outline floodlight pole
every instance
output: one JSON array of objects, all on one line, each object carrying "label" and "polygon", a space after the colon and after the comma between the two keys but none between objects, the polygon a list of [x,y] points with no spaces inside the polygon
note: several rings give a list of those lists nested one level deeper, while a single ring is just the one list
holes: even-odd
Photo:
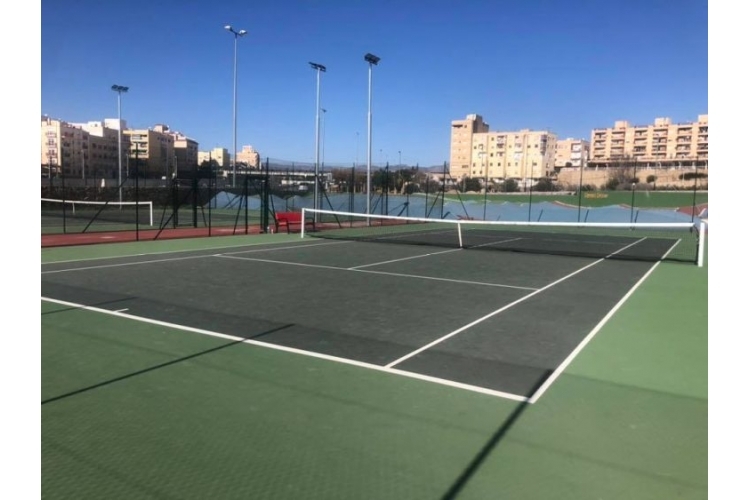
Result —
[{"label": "floodlight pole", "polygon": [[486,151],[482,150],[478,154],[481,158],[481,163],[485,170],[484,195],[484,203],[483,220],[486,220],[487,197],[488,185],[488,169],[486,157],[487,155]]},{"label": "floodlight pole", "polygon": [[369,69],[368,76],[368,124],[367,169],[367,214],[370,214],[371,210],[371,202],[370,198],[371,190],[371,179],[372,147],[372,69],[373,65],[377,65],[380,59],[380,58],[368,52],[364,57],[365,61],[368,62]]},{"label": "floodlight pole", "polygon": [[[320,76],[321,72],[326,72],[326,67],[320,64],[312,62],[309,62],[310,66],[317,72],[316,97],[316,116],[315,149],[315,164],[314,203],[314,208],[319,210],[319,180],[320,158]],[[315,219],[317,222],[319,213],[315,212]]]},{"label": "floodlight pole", "polygon": [[581,155],[581,162],[579,175],[578,200],[578,222],[580,222],[581,207],[582,199],[582,185],[583,169],[586,163],[586,156],[585,147],[582,140],[581,145],[582,150]]},{"label": "floodlight pole", "polygon": [[110,88],[118,94],[117,103],[118,101],[118,185],[120,206],[122,206],[122,134],[121,105],[121,96],[123,92],[127,92],[129,88],[127,87],[115,84]]},{"label": "floodlight pole", "polygon": [[247,34],[246,30],[235,31],[231,25],[226,25],[225,29],[234,35],[234,44],[233,85],[233,152],[232,163],[233,167],[232,174],[232,187],[236,187],[237,140],[237,42],[238,38]]},{"label": "floodlight pole", "polygon": [[325,119],[327,111],[325,108],[321,108],[322,114],[323,112],[322,119],[322,127],[321,150],[321,166],[324,170],[325,166]]}]

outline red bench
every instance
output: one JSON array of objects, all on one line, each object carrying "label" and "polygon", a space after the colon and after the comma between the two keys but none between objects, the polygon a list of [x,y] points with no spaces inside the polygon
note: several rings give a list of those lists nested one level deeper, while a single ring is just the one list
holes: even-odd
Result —
[{"label": "red bench", "polygon": [[[299,226],[301,231],[302,223],[302,212],[276,212],[274,216],[275,220],[276,232],[278,233],[280,229],[286,227],[287,233],[291,233],[292,226]],[[305,224],[310,224],[314,231],[315,227],[315,222],[313,217],[306,217]]]}]

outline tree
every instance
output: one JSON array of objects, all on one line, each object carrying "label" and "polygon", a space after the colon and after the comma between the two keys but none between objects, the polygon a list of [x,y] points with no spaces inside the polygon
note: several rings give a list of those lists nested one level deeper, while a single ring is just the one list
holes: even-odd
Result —
[{"label": "tree", "polygon": [[501,190],[504,192],[518,192],[519,190],[518,182],[514,179],[505,179],[501,185]]},{"label": "tree", "polygon": [[459,184],[462,192],[475,191],[482,191],[482,182],[480,178],[472,177],[465,177]]},{"label": "tree", "polygon": [[546,177],[539,180],[536,185],[533,189],[540,192],[551,192],[559,190],[557,185],[555,185],[551,179]]}]

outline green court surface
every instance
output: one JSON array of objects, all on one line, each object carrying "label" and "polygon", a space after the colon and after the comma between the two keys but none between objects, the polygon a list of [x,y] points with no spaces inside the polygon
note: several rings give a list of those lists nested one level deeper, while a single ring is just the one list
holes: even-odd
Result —
[{"label": "green court surface", "polygon": [[[311,243],[296,236],[283,234],[127,243],[42,249],[41,333],[42,337],[42,494],[43,498],[110,499],[272,498],[277,499],[497,499],[702,499],[708,497],[708,268],[684,263],[637,264],[643,278],[597,316],[596,328],[586,327],[558,376],[537,399],[504,397],[373,367],[365,351],[343,360],[297,348],[274,332],[313,315],[308,309],[280,313],[269,305],[284,299],[297,307],[336,287],[372,276],[371,308],[388,303],[388,320],[374,326],[366,345],[396,349],[379,334],[401,325],[417,325],[418,309],[402,315],[397,303],[419,304],[409,295],[391,303],[377,284],[388,275],[348,274],[331,263],[366,257],[366,243],[347,243],[336,257],[325,248],[294,249]],[[329,317],[348,315],[339,308],[319,312],[307,325],[329,325],[317,345],[325,352],[341,325]],[[536,281],[567,266],[576,267],[575,257],[556,256],[547,261],[513,261],[530,267],[539,262]],[[241,282],[236,291],[247,296],[246,315],[216,287],[231,275]],[[445,277],[415,285],[433,293],[426,304],[441,296],[443,282],[464,294],[463,285]],[[500,252],[475,252],[486,267],[511,257]],[[523,313],[511,325],[527,323],[530,332],[551,325]],[[409,256],[398,263],[423,273],[428,259]],[[575,303],[544,302],[562,320]],[[362,292],[351,287],[335,299],[357,303]],[[439,319],[446,323],[463,321],[454,310]],[[600,276],[600,283],[582,282],[581,287],[616,286]],[[186,288],[193,282],[201,283],[200,298]],[[554,341],[539,336],[539,351]],[[264,309],[257,298],[267,296],[270,304]],[[128,282],[126,273],[144,272]]]}]

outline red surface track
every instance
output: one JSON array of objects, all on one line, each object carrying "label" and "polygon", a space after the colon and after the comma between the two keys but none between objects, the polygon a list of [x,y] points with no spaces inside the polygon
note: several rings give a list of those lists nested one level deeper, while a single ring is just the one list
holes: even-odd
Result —
[{"label": "red surface track", "polygon": [[246,234],[245,228],[211,228],[209,233],[209,228],[187,228],[165,229],[160,232],[156,230],[101,232],[56,234],[41,234],[41,247],[53,247],[79,245],[141,241],[204,237],[214,237],[251,234],[260,234],[260,226],[248,226]]}]

